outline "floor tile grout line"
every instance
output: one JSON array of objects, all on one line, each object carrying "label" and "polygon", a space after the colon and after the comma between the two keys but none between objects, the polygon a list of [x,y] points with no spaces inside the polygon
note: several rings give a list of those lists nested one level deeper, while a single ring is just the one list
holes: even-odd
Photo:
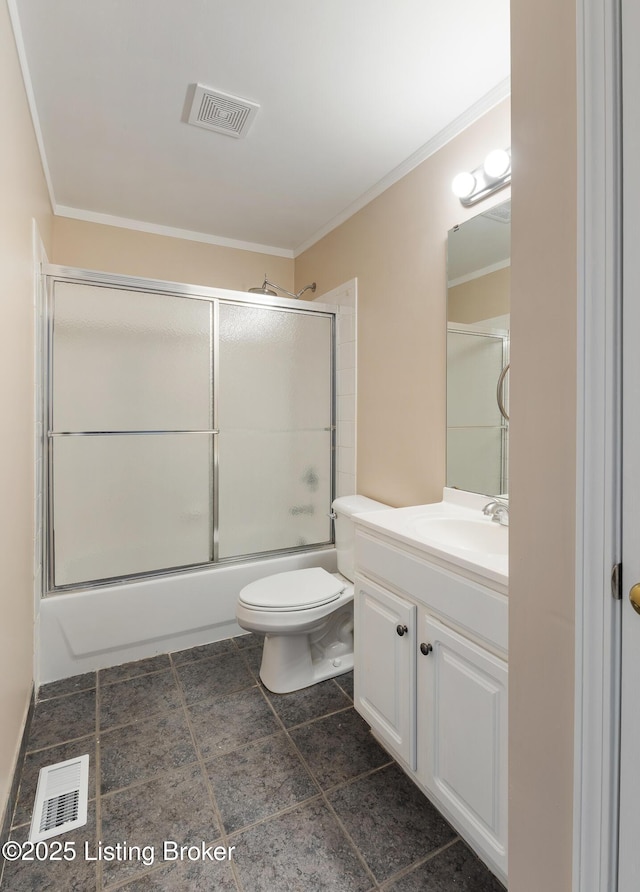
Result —
[{"label": "floor tile grout line", "polygon": [[136,681],[142,678],[161,674],[161,673],[170,671],[171,667],[169,662],[167,666],[160,669],[153,670],[124,678],[116,679],[112,681],[100,681],[100,685],[106,688],[110,688],[127,682]]},{"label": "floor tile grout line", "polygon": [[[348,781],[335,785],[324,791],[310,770],[294,744],[295,753],[303,760],[303,766],[309,774],[317,790],[315,794],[285,807],[277,812],[271,813],[260,819],[231,831],[227,831],[230,840],[246,831],[251,830],[268,822],[273,819],[294,811],[299,808],[324,799],[324,794],[333,792],[344,786],[349,786],[354,780],[361,780],[392,764],[391,762],[363,773]],[[270,737],[264,737],[238,749],[244,749],[265,741]],[[231,750],[225,753],[215,757],[211,762],[237,751]],[[283,731],[279,731],[271,737],[279,736]]]},{"label": "floor tile grout line", "polygon": [[344,713],[354,709],[353,704],[350,704],[345,707],[328,712],[320,716],[316,716],[303,722],[291,726],[287,726],[287,730],[291,731],[298,730],[319,722],[329,717]]},{"label": "floor tile grout line", "polygon": [[[278,714],[265,691],[259,684],[260,689],[276,718],[282,726],[288,740],[319,791],[319,797],[324,803],[336,821],[340,829],[349,843],[368,876],[372,881],[371,889],[379,889],[378,882],[360,850],[330,804],[322,787],[301,751],[289,732],[305,726],[313,724],[328,716],[317,717],[304,723],[287,728]],[[342,710],[338,710],[327,715],[333,715],[355,709],[353,705]],[[288,810],[293,810],[303,804],[307,804],[311,801],[315,801],[315,796],[313,800],[305,800]],[[258,826],[274,817],[273,815],[252,826]],[[366,776],[380,770],[380,767],[362,774]],[[331,790],[338,789],[341,785],[334,785]],[[360,778],[361,776],[351,779],[350,782]],[[392,764],[392,760],[384,766]],[[243,832],[239,829],[238,833]]]},{"label": "floor tile grout line", "polygon": [[[102,793],[101,788],[102,784],[101,769],[101,750],[100,743],[101,727],[100,718],[101,696],[101,687],[99,673],[96,673],[95,720],[95,739],[94,756],[95,760],[94,773],[95,778],[96,842],[102,840],[102,804],[101,799]],[[102,863],[100,859],[96,863],[96,888],[97,892],[101,892],[103,881]]]},{"label": "floor tile grout line", "polygon": [[168,653],[167,655],[170,659],[172,668],[178,669],[184,667],[193,665],[211,660],[216,660],[228,656],[236,656],[242,651],[237,648],[230,648],[215,654],[204,655],[190,659],[186,659],[176,662],[174,658],[174,653],[181,653],[181,651]]},{"label": "floor tile grout line", "polygon": [[417,870],[453,846],[461,841],[461,837],[457,834],[454,838],[428,854],[424,857],[403,868],[384,880],[380,887],[382,892],[386,892],[394,883]]},{"label": "floor tile grout line", "polygon": [[[298,755],[312,775],[314,780],[320,788],[322,798],[342,831],[358,855],[374,882],[373,889],[380,889],[381,885],[369,867],[367,861],[339,816],[328,799],[328,795],[362,780],[396,764],[395,760],[391,757],[383,764],[325,789],[320,785],[302,753],[288,732],[303,726],[293,726],[289,729],[285,729],[288,736]],[[438,849],[430,853],[425,858],[420,859],[401,871],[394,875],[393,879],[398,879],[405,874],[427,862],[433,857],[446,849],[461,838],[456,835],[454,839]],[[309,725],[320,721],[327,716],[320,716],[304,724]],[[388,884],[392,878],[387,878],[383,883]]]},{"label": "floor tile grout line", "polygon": [[[178,767],[175,771],[179,771],[190,766],[198,765],[204,777],[204,787],[219,826],[219,832],[214,839],[205,841],[205,845],[212,845],[221,841],[228,847],[228,840],[220,812],[212,792],[205,766],[191,722],[187,704],[185,699],[175,671],[176,667],[172,664],[171,669],[180,699],[180,705],[171,711],[176,712],[180,709],[186,721],[196,757],[194,761]],[[162,862],[144,871],[138,873],[133,877],[129,876],[120,881],[116,880],[108,886],[99,888],[99,892],[114,892],[130,883],[159,872],[166,863]],[[146,778],[128,786],[111,791],[105,794],[108,798],[135,788],[142,787],[151,782],[154,778]],[[240,888],[233,863],[231,863],[232,872],[236,886]]]},{"label": "floor tile grout line", "polygon": [[87,693],[96,689],[95,683],[94,685],[74,691],[52,696],[36,697],[35,704],[37,705],[50,702],[56,700],[64,700],[82,693]]},{"label": "floor tile grout line", "polygon": [[[257,686],[255,681],[246,687],[213,695],[203,695],[202,699],[198,699],[191,702],[186,699],[186,692],[175,670],[179,667],[172,667],[168,670],[161,670],[167,672],[171,671],[178,696],[182,695],[180,703],[166,708],[162,708],[155,712],[151,712],[133,720],[118,724],[110,725],[100,729],[104,733],[109,733],[132,725],[136,725],[149,719],[160,717],[176,711],[181,708],[183,702],[189,707],[197,705],[204,702],[211,702],[220,698],[244,691]],[[157,675],[162,673],[148,673]],[[113,687],[110,683],[107,687]],[[127,679],[127,681],[136,679]]]},{"label": "floor tile grout line", "polygon": [[[268,697],[259,685],[254,684],[250,687],[218,696],[212,699],[216,701],[220,697],[242,693],[256,688],[260,690],[270,709],[278,723],[278,730],[245,743],[240,744],[208,758],[202,757],[205,765],[219,758],[229,755],[230,753],[242,751],[254,745],[268,740],[283,733],[288,735],[289,731],[299,730],[317,722],[326,717],[351,710],[352,705],[336,712],[313,718],[297,725],[287,728],[275,710]],[[163,713],[156,713],[129,724],[139,724],[145,721],[182,710],[186,714],[190,727],[191,725],[190,707],[199,705],[204,701],[196,701],[192,704],[183,700],[181,704]],[[145,785],[149,781],[148,777],[134,782],[122,787],[118,787],[101,793],[101,796],[110,797],[128,790]],[[387,766],[392,760],[390,762],[363,773],[355,778],[332,786],[327,792],[331,792],[343,785],[347,785],[359,778]],[[130,725],[123,725],[106,728],[102,733],[109,734]],[[311,778],[317,783],[314,776],[311,771]],[[304,767],[310,772],[305,760]],[[297,753],[299,750],[294,745]]]},{"label": "floor tile grout line", "polygon": [[262,646],[262,643],[246,646],[248,647],[241,647],[237,642],[237,638],[248,637],[250,636],[246,635],[240,635],[238,636],[233,636],[231,640],[232,640],[235,648],[238,652],[242,652],[242,651],[255,649]]},{"label": "floor tile grout line", "polygon": [[323,793],[328,795],[350,786],[357,782],[367,778],[397,763],[392,758],[389,761],[373,768],[367,770],[353,777],[335,784],[329,787],[323,789]]},{"label": "floor tile grout line", "polygon": [[[122,723],[110,725],[99,729],[104,733],[119,730],[134,725],[138,724],[149,719],[155,718],[166,715],[179,709],[181,705],[174,705],[144,714],[141,718],[136,719]],[[175,681],[179,693],[179,685]],[[107,686],[112,688],[112,685]]]},{"label": "floor tile grout line", "polygon": [[[348,831],[327,797],[329,793],[333,793],[340,789],[348,787],[365,778],[390,767],[399,764],[392,758],[388,762],[369,771],[324,791],[326,794],[326,801],[329,808],[344,831],[358,852],[360,851],[357,845],[352,839]],[[376,880],[376,889],[382,889],[383,885],[389,884],[392,880],[396,880],[427,862],[437,855],[448,848],[460,839],[454,828],[447,822],[454,834],[454,838],[437,849],[430,852],[422,858],[415,861],[392,876],[387,878],[383,881]]]},{"label": "floor tile grout line", "polygon": [[[172,660],[172,669],[178,688],[178,694],[182,702],[185,717],[194,748],[201,773],[204,779],[205,789],[216,818],[224,845],[228,847],[229,842],[221,811],[218,805],[202,753],[200,749],[197,736],[192,721],[184,692],[179,682],[179,678],[176,667]],[[242,887],[232,858],[230,858],[230,865],[234,881],[238,890],[242,891]]]},{"label": "floor tile grout line", "polygon": [[261,687],[261,680],[259,676],[259,670],[257,674],[251,666],[246,656],[246,652],[258,649],[256,648],[247,648],[247,649],[238,651],[243,660],[244,664],[257,685]]},{"label": "floor tile grout line", "polygon": [[38,753],[42,753],[48,750],[85,740],[91,737],[96,737],[93,732],[90,734],[86,734],[79,737],[60,740],[52,744],[32,750],[27,750],[25,753],[25,757]]},{"label": "floor tile grout line", "polygon": [[249,824],[247,824],[234,830],[229,833],[229,841],[233,841],[246,832],[251,831],[274,820],[287,815],[299,809],[321,801],[323,796],[320,791],[311,796],[290,805]]},{"label": "floor tile grout line", "polygon": [[320,791],[322,800],[350,845],[355,853],[357,858],[365,870],[366,874],[373,882],[372,889],[378,889],[378,883],[372,871],[359,848],[355,843],[351,835],[346,829],[343,823],[339,818],[329,802],[324,790],[312,771],[298,746],[289,733],[287,729],[285,729],[290,742],[293,747],[312,777]]}]

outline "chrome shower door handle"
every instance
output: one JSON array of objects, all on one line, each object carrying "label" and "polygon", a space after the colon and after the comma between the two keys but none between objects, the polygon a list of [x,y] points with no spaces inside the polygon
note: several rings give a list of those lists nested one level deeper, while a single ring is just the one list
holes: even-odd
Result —
[{"label": "chrome shower door handle", "polygon": [[504,405],[504,384],[506,375],[510,368],[510,363],[508,363],[502,370],[498,379],[497,386],[497,393],[496,395],[498,407],[503,418],[508,422],[509,420],[509,416]]}]

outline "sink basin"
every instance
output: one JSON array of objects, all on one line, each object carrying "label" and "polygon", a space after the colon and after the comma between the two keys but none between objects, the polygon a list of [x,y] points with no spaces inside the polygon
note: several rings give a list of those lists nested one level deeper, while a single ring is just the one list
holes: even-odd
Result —
[{"label": "sink basin", "polygon": [[437,546],[450,547],[480,554],[508,555],[508,528],[496,522],[485,519],[456,518],[448,517],[429,517],[415,520],[414,525],[415,534],[422,539]]}]

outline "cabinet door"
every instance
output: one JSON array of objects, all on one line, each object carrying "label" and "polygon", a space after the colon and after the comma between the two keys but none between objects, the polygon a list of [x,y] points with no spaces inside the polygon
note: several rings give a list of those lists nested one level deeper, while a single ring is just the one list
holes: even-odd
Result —
[{"label": "cabinet door", "polygon": [[354,650],[354,693],[355,707],[377,734],[413,771],[416,767],[415,678],[416,606],[365,579],[356,576]]},{"label": "cabinet door", "polygon": [[418,777],[473,846],[486,854],[505,875],[507,866],[507,663],[425,614],[420,613],[420,644],[431,645],[432,649],[427,655],[419,654],[418,675],[419,751]]}]

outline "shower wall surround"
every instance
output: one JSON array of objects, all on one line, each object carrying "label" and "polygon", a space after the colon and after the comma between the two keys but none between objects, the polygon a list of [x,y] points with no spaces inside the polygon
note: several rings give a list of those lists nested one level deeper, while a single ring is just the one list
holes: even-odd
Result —
[{"label": "shower wall surround", "polygon": [[325,305],[335,306],[337,311],[336,324],[336,408],[337,424],[336,447],[336,496],[352,495],[356,493],[356,455],[357,433],[356,423],[357,367],[357,281],[355,278],[315,299]]}]

